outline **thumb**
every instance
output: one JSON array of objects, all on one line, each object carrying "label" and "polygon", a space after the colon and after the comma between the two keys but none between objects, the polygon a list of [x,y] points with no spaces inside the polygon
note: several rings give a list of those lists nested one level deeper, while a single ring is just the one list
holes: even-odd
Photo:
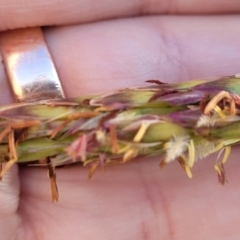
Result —
[{"label": "thumb", "polygon": [[18,208],[19,204],[20,186],[19,176],[18,171],[18,166],[14,165],[4,176],[0,182],[0,217],[1,215],[0,222],[0,239],[15,239],[17,235],[19,235],[18,231],[17,230],[21,222],[21,220],[17,213]]}]

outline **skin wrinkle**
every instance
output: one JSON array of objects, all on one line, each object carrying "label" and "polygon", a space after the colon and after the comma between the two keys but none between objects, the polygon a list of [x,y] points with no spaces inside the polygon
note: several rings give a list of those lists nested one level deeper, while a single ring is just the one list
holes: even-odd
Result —
[{"label": "skin wrinkle", "polygon": [[166,13],[177,14],[181,12],[180,4],[180,0],[169,0],[168,3],[168,7]]},{"label": "skin wrinkle", "polygon": [[[36,210],[29,201],[29,199],[35,198],[38,201],[42,201],[42,199],[38,197],[29,195],[28,194],[29,198],[27,199],[23,196],[26,194],[25,191],[21,190],[21,196],[20,194],[21,203],[19,206],[17,213],[19,214],[24,221],[22,219],[22,222],[17,231],[21,233],[20,235],[17,235],[17,239],[15,240],[21,240],[34,239],[38,240],[39,236],[40,238],[40,233],[37,237],[36,233],[34,233],[35,230],[33,226],[34,221],[32,221],[29,213],[32,209],[34,209],[33,212],[36,211]],[[21,206],[28,206],[27,208]]]},{"label": "skin wrinkle", "polygon": [[[139,171],[139,175],[141,182],[142,187],[144,188],[145,196],[149,203],[151,210],[151,215],[153,215],[154,220],[156,226],[157,224],[158,226],[157,214],[155,210],[155,206],[154,202],[155,202],[151,195],[149,191],[149,189],[146,182],[144,174],[141,168],[141,166],[138,167]],[[141,227],[143,228],[141,229],[142,235],[142,239],[145,240],[152,239],[148,236],[152,236],[150,234],[151,230],[150,228],[144,219],[143,215],[141,212],[140,217],[142,222]],[[155,226],[155,229],[159,229],[157,228],[159,227]],[[139,210],[141,211],[141,209]]]},{"label": "skin wrinkle", "polygon": [[[161,220],[160,222],[159,215],[163,219],[167,226],[166,234],[167,232],[168,234],[168,238],[169,240],[173,240],[173,234],[175,230],[173,228],[174,224],[172,224],[173,220],[171,217],[171,213],[165,198],[164,193],[162,190],[161,186],[160,181],[156,180],[155,176],[153,173],[152,175],[144,173],[144,167],[142,164],[138,164],[139,176],[141,181],[141,185],[143,186],[145,194],[145,196],[151,208],[151,215],[152,213],[154,220],[155,218],[155,233],[159,234],[153,238],[148,237],[152,236],[151,231],[147,225],[144,221],[144,219],[142,219],[142,232],[143,238],[144,240],[153,239],[160,239],[162,235],[161,230],[164,226],[160,224]],[[149,181],[151,185],[150,187],[149,185]],[[164,213],[164,216],[161,215]],[[143,216],[143,214],[140,215]]]},{"label": "skin wrinkle", "polygon": [[[24,193],[22,193],[21,200],[21,205],[24,206],[28,206],[26,207],[21,207],[18,211],[24,220],[21,227],[23,228],[22,232],[24,232],[24,235],[21,235],[18,240],[22,240],[31,239],[41,240],[46,239],[46,234],[47,230],[45,227],[48,225],[42,221],[42,223],[44,223],[41,228],[38,224],[34,224],[34,221],[32,221],[30,216],[36,214],[34,213],[39,212],[40,219],[42,219],[41,215],[42,213],[46,214],[45,219],[49,219],[49,215],[53,220],[52,215],[53,214],[47,211],[42,211],[37,205],[37,208],[33,206],[31,202],[34,202],[34,199],[44,205],[43,210],[45,205],[52,204],[51,202],[41,198],[27,194],[28,198],[23,197]],[[57,205],[55,206],[49,206],[52,207],[58,207]]]},{"label": "skin wrinkle", "polygon": [[[164,1],[166,0],[161,0],[162,6],[165,6],[163,7],[162,8],[163,14],[180,14],[181,11],[179,11],[179,0],[172,0]],[[157,2],[157,1],[158,0],[154,1]]]},{"label": "skin wrinkle", "polygon": [[[182,53],[181,45],[179,39],[175,33],[170,31],[164,26],[165,25],[160,23],[159,29],[159,33],[158,33],[161,40],[163,46],[162,48],[164,51],[164,55],[163,53],[159,53],[160,57],[163,54],[166,58],[166,63],[163,64],[168,65],[170,65],[167,63],[171,62],[172,65],[173,75],[178,75],[179,80],[180,79],[187,79],[186,74],[185,76],[184,65],[183,58],[181,53]],[[162,66],[161,69],[159,67],[159,72],[161,72],[163,68]],[[159,66],[161,66],[160,63]]]},{"label": "skin wrinkle", "polygon": [[138,4],[138,8],[136,9],[138,9],[136,13],[136,14],[140,15],[144,15],[148,13],[148,7],[152,5],[153,2],[154,4],[155,0],[139,0]]},{"label": "skin wrinkle", "polygon": [[[33,231],[35,230],[31,227],[31,223],[34,221],[30,221],[27,215],[22,213],[21,211],[18,211],[19,215],[21,215],[21,218],[24,219],[21,224],[16,230],[17,234],[16,235],[16,240],[20,240],[35,239],[37,240],[37,238],[32,236],[34,236],[34,235]],[[22,200],[21,201],[22,203]]]},{"label": "skin wrinkle", "polygon": [[[167,59],[165,65],[169,66],[170,61],[171,63],[171,70],[167,69],[166,75],[168,75],[169,82],[176,82],[176,75],[179,82],[189,80],[195,78],[194,74],[191,70],[192,66],[191,65],[192,60],[189,56],[193,50],[191,48],[194,41],[194,35],[188,39],[183,34],[182,36],[181,30],[171,31],[171,23],[169,26],[164,20],[163,22],[159,21],[158,26],[159,26],[158,31],[159,37],[164,46],[164,53]],[[158,65],[162,67],[158,69],[160,74],[164,73],[164,68],[161,64]],[[192,35],[191,31],[186,33],[187,34]],[[184,20],[185,17],[180,17],[180,19]],[[210,41],[206,42],[208,47],[209,42]],[[159,53],[160,57],[163,53]]]},{"label": "skin wrinkle", "polygon": [[[187,65],[185,60],[184,53],[185,49],[183,48],[179,37],[176,33],[171,31],[166,27],[159,20],[157,28],[157,34],[151,37],[155,41],[159,44],[159,48],[158,59],[155,65],[155,69],[157,70],[156,77],[154,78],[159,78],[160,74],[165,75],[164,73],[166,70],[166,76],[172,74],[172,78],[170,78],[171,82],[176,80],[171,80],[175,78],[174,76],[178,76],[178,80],[185,79],[189,79],[190,77],[187,69],[185,65]],[[155,26],[156,22],[153,16],[147,25],[148,29],[152,29],[153,33],[155,30]],[[169,66],[169,62],[171,62],[171,71],[169,71],[169,67],[164,66]]]},{"label": "skin wrinkle", "polygon": [[[179,37],[173,32],[171,35],[170,33],[171,41],[167,40],[172,43],[170,47],[170,48],[174,48],[175,50],[176,57],[174,59],[176,63],[175,65],[177,69],[177,72],[179,76],[179,79],[190,79],[190,76],[187,62],[186,61],[185,54],[184,54],[186,51],[185,45],[184,48],[181,43],[180,37]],[[165,32],[166,29],[167,28],[163,28]],[[171,59],[169,59],[169,61],[174,61]],[[167,41],[166,42],[167,44]]]},{"label": "skin wrinkle", "polygon": [[161,187],[161,183],[159,182],[154,178],[153,180],[154,186],[155,184],[158,188],[159,195],[161,196],[163,207],[162,205],[162,209],[164,209],[166,218],[166,220],[168,228],[168,240],[174,240],[174,234],[176,231],[174,227],[176,225],[172,224],[174,223],[174,217],[173,219],[174,214],[171,212],[171,208],[170,208],[165,196],[165,194],[162,188]]}]

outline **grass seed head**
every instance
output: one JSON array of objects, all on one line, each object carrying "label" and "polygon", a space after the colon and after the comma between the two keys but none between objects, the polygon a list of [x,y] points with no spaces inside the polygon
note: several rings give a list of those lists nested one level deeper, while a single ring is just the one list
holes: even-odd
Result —
[{"label": "grass seed head", "polygon": [[203,79],[174,84],[168,84],[155,80],[148,81],[153,85],[144,87],[124,89],[100,96],[89,96],[72,99],[49,100],[32,103],[16,104],[0,107],[0,157],[1,164],[6,162],[0,173],[1,178],[14,163],[42,166],[48,166],[53,196],[53,200],[58,201],[58,193],[56,183],[55,167],[80,162],[85,166],[90,166],[89,179],[99,166],[102,170],[106,165],[125,163],[132,160],[139,156],[165,156],[164,160],[160,165],[161,167],[170,162],[177,160],[190,178],[192,177],[191,169],[196,161],[219,151],[223,153],[223,158],[215,166],[221,184],[226,183],[224,165],[230,154],[231,145],[240,143],[240,79],[238,75],[209,81]]}]

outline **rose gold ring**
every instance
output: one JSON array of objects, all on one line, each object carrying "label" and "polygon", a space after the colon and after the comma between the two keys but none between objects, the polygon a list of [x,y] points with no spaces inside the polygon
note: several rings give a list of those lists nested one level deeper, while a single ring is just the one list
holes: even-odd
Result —
[{"label": "rose gold ring", "polygon": [[47,47],[41,28],[29,28],[13,30],[0,33],[0,50],[3,58],[4,66],[14,94],[16,98],[19,102],[29,102],[48,99],[64,98],[64,93],[58,76],[50,54]]}]

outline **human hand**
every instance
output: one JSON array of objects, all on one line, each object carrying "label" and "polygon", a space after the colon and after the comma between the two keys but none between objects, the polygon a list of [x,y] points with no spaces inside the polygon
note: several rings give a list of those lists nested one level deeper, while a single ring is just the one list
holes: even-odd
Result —
[{"label": "human hand", "polygon": [[[158,166],[160,159],[154,158],[136,160],[124,165],[108,167],[104,175],[97,171],[90,182],[86,180],[88,169],[78,166],[56,170],[60,196],[59,203],[51,204],[49,182],[45,169],[21,167],[18,175],[17,165],[13,167],[5,176],[0,185],[0,239],[8,240],[12,239],[25,240],[39,239],[43,240],[62,239],[113,239],[117,240],[148,239],[199,239],[237,240],[240,236],[238,225],[240,218],[240,198],[238,149],[235,149],[226,167],[229,184],[219,189],[213,167],[216,156],[203,160],[195,165],[193,170],[194,178],[189,180],[176,162],[171,164],[160,172]],[[136,1],[132,0],[116,1],[78,1],[32,1],[0,0],[1,15],[0,30],[31,26],[57,26],[44,29],[45,37],[67,96],[69,97],[102,92],[123,87],[143,84],[146,79],[156,79],[172,82],[210,76],[230,75],[239,72],[240,34],[239,15],[222,16],[140,16],[141,14],[178,13],[239,13],[240,5],[238,1],[219,2],[194,0],[191,5],[188,1],[175,2],[163,1]],[[2,65],[0,69],[1,87],[4,91],[1,96],[1,104],[12,101],[11,94],[6,89],[10,89]],[[130,16],[126,19],[109,19]]]}]

